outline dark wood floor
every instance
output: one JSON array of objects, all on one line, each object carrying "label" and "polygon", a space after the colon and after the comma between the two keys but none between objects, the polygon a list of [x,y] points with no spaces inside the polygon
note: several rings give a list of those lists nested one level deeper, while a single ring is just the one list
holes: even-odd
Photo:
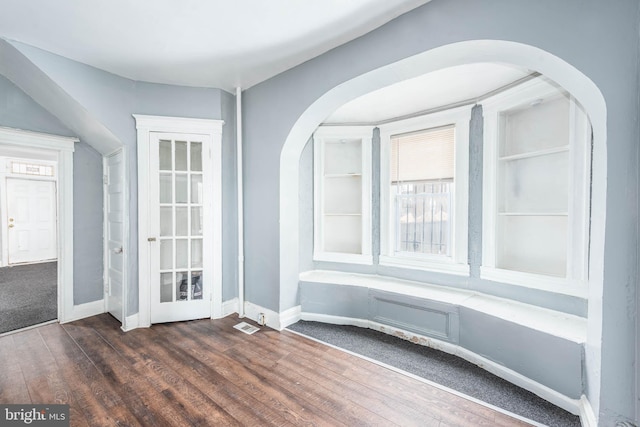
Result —
[{"label": "dark wood floor", "polygon": [[124,333],[116,320],[105,314],[64,325],[52,324],[0,338],[0,403],[69,403],[72,425],[85,426],[141,425],[146,426],[230,426],[234,425],[257,426],[342,426],[376,425],[381,426],[519,426],[528,424],[400,374],[287,331],[279,332],[264,328],[253,335],[246,335],[232,328],[239,320],[235,315],[219,320],[203,320],[160,325]]}]

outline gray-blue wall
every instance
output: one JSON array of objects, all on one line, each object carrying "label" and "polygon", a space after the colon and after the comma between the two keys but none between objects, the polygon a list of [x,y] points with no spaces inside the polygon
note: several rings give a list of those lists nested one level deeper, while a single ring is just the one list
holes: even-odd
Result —
[{"label": "gray-blue wall", "polygon": [[277,311],[290,307],[280,307],[279,258],[279,155],[289,132],[302,113],[324,93],[342,83],[377,68],[449,43],[478,39],[508,40],[535,46],[563,59],[591,79],[604,95],[608,111],[606,237],[605,241],[601,376],[599,406],[602,425],[613,425],[617,419],[633,419],[635,408],[634,367],[635,341],[635,295],[637,283],[638,133],[638,3],[633,0],[611,2],[600,0],[579,0],[526,2],[507,0],[433,0],[360,38],[337,48],[247,90],[244,97],[246,210],[260,216],[245,216],[246,255],[246,296],[249,301]]},{"label": "gray-blue wall", "polygon": [[[73,292],[75,305],[102,299],[103,295],[103,205],[102,156],[82,140],[75,145],[73,168],[74,178],[74,287]],[[76,136],[57,119],[4,77],[0,76],[0,126],[9,127],[63,136]]]},{"label": "gray-blue wall", "polygon": [[[137,153],[135,121],[132,114],[171,116],[210,119],[224,119],[227,123],[223,128],[223,197],[226,202],[235,200],[237,194],[235,184],[235,96],[220,89],[176,86],[133,81],[59,56],[21,43],[11,42],[13,46],[75,101],[81,105],[97,123],[105,126],[121,143],[128,159],[129,185],[129,215],[130,221],[128,278],[129,288],[126,315],[138,312],[138,228],[137,205],[138,199],[137,176]],[[223,245],[223,282],[224,296],[232,298],[237,292],[237,266],[236,246],[235,238],[226,240],[230,234],[237,233],[236,207],[225,205],[225,227]]]}]

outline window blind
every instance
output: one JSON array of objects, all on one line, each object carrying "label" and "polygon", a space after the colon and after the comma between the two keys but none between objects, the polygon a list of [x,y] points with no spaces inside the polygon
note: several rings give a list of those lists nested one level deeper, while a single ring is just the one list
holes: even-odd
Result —
[{"label": "window blind", "polygon": [[391,141],[391,183],[432,180],[454,179],[454,149],[455,125],[441,127],[392,136]]}]

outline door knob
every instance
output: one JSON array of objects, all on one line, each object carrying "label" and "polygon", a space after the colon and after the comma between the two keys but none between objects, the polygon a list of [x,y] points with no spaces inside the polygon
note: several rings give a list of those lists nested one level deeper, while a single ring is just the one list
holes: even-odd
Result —
[{"label": "door knob", "polygon": [[14,218],[9,218],[9,222],[13,222],[14,220]]},{"label": "door knob", "polygon": [[9,224],[8,227],[10,228],[12,228],[16,225],[12,224]]},{"label": "door knob", "polygon": [[113,249],[114,253],[119,254],[123,252],[123,248],[121,247],[117,247],[119,248],[115,248],[114,251]]}]

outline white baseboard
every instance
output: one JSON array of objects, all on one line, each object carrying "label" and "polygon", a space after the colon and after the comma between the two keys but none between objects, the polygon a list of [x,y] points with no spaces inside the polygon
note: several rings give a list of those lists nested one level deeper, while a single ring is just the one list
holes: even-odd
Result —
[{"label": "white baseboard", "polygon": [[121,329],[125,332],[127,332],[140,327],[139,322],[139,313],[135,313],[135,314],[125,317],[124,321],[121,327]]},{"label": "white baseboard", "polygon": [[245,317],[246,317],[259,323],[260,314],[264,314],[265,318],[265,325],[276,330],[282,330],[287,326],[299,320],[300,318],[301,306],[296,306],[291,308],[280,313],[270,310],[252,303],[245,301]]},{"label": "white baseboard", "polygon": [[597,427],[598,424],[596,416],[592,406],[590,402],[584,394],[580,400],[580,414],[579,414],[581,422],[582,427]]},{"label": "white baseboard", "polygon": [[71,313],[65,313],[66,318],[59,323],[66,323],[101,314],[105,312],[105,304],[104,299],[99,300],[83,304],[75,305],[73,307]]},{"label": "white baseboard", "polygon": [[247,301],[245,301],[244,306],[245,317],[250,319],[260,324],[260,314],[264,314],[265,320],[265,325],[274,329],[279,330],[279,315],[275,312]]},{"label": "white baseboard", "polygon": [[230,300],[226,301],[222,303],[222,317],[225,317],[231,314],[240,312],[239,311],[239,300],[237,297]]},{"label": "white baseboard", "polygon": [[372,329],[416,343],[446,352],[462,358],[484,369],[505,380],[529,391],[559,407],[575,415],[581,415],[582,404],[580,400],[570,398],[519,373],[475,353],[458,345],[442,341],[434,338],[428,337],[394,327],[374,322],[370,320],[303,312],[300,316],[302,320],[316,321],[325,323],[355,326]]},{"label": "white baseboard", "polygon": [[298,305],[284,311],[280,313],[279,318],[280,323],[279,324],[280,326],[279,331],[298,321],[301,317],[301,307],[302,306]]}]

